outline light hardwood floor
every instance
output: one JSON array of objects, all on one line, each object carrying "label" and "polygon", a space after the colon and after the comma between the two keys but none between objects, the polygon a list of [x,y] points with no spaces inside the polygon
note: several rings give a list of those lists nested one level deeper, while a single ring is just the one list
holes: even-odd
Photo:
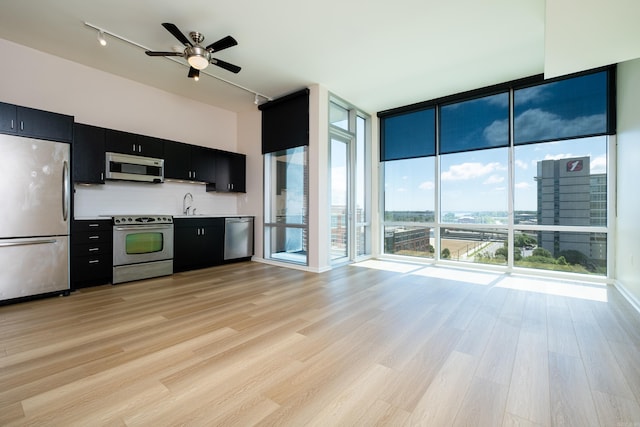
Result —
[{"label": "light hardwood floor", "polygon": [[131,283],[85,289],[66,296],[0,307],[0,425],[120,426],[146,425],[385,426],[640,426],[640,316],[612,287],[583,286],[584,298],[570,296],[580,286],[487,273],[374,261],[316,274],[249,262]]}]

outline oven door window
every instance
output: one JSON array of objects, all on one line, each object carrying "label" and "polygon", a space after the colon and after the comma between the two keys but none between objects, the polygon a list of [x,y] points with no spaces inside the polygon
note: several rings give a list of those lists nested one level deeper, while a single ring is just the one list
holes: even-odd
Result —
[{"label": "oven door window", "polygon": [[146,254],[160,252],[163,250],[164,244],[164,236],[162,232],[142,232],[136,233],[127,234],[125,240],[125,250],[127,254]]}]

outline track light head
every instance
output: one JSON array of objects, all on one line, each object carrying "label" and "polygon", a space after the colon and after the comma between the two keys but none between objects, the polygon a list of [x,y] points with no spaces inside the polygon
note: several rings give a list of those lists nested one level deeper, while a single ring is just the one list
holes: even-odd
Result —
[{"label": "track light head", "polygon": [[99,30],[98,35],[98,40],[101,46],[106,46],[107,44],[107,42],[105,38],[104,32],[101,30]]}]

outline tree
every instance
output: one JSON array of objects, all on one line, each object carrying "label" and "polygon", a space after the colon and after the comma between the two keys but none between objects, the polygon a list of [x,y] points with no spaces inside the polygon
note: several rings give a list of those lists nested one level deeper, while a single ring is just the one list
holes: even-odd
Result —
[{"label": "tree", "polygon": [[446,259],[450,259],[451,256],[450,251],[448,248],[444,248],[442,251],[441,256],[441,258]]},{"label": "tree", "polygon": [[502,257],[506,260],[508,260],[508,250],[507,248],[503,246],[504,247],[498,248],[495,252],[495,256],[498,257]]},{"label": "tree", "polygon": [[532,255],[536,257],[542,257],[549,258],[553,258],[551,252],[541,247],[537,247],[537,248],[533,250]]}]

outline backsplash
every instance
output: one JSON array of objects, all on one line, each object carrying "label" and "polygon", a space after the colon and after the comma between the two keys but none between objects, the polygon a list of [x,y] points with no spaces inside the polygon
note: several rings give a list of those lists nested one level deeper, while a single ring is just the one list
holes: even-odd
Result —
[{"label": "backsplash", "polygon": [[204,184],[165,182],[161,184],[154,184],[114,181],[109,181],[103,185],[75,185],[74,204],[74,218],[91,217],[118,214],[153,214],[182,215],[183,199],[186,193],[191,193],[193,197],[192,209],[196,208],[196,214],[221,215],[237,215],[237,197],[242,197],[242,194],[206,192]]}]

